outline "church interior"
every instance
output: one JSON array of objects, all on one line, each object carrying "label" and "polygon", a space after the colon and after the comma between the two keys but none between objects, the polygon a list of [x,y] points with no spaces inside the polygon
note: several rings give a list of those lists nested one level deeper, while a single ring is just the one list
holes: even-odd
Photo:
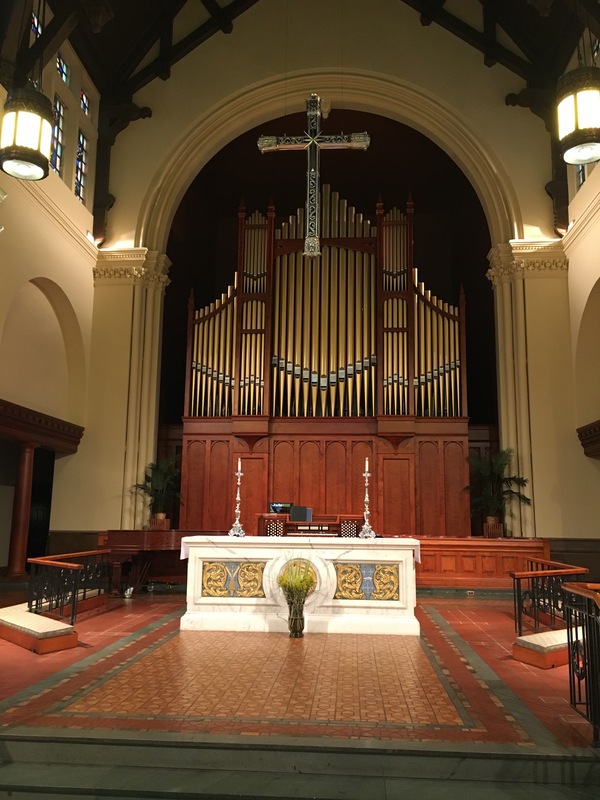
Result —
[{"label": "church interior", "polygon": [[[48,758],[42,744],[72,745],[80,725],[105,755],[66,754],[92,768],[104,757],[116,768],[104,796],[172,797],[173,777],[158,783],[151,766],[179,747],[183,797],[392,797],[396,791],[441,789],[446,775],[440,767],[430,788],[409,759],[446,752],[448,769],[465,753],[494,762],[486,775],[455,774],[455,791],[528,792],[559,786],[563,797],[593,797],[600,719],[591,724],[574,712],[567,662],[543,669],[514,660],[513,577],[528,564],[568,565],[597,591],[600,580],[600,261],[600,118],[565,134],[556,103],[579,77],[594,84],[600,116],[600,5],[588,0],[372,0],[127,0],[7,0],[0,10],[0,458],[0,609],[31,600],[35,560],[100,553],[112,571],[106,608],[79,614],[77,647],[41,655],[0,637],[6,668],[0,682],[0,716],[17,770],[19,738],[40,743],[24,773],[0,774],[0,789],[39,797],[22,775]],[[274,547],[311,553],[317,581],[301,641],[288,640],[283,627],[260,627],[255,610],[270,600]],[[264,773],[309,772],[317,782],[254,784],[249,769],[224,777],[251,738]],[[412,635],[392,635],[376,614],[368,625],[347,608],[404,601]],[[45,109],[44,154],[18,144],[19,124],[35,108]],[[484,495],[481,471],[500,454],[508,457],[501,498],[493,507]],[[363,794],[349,784],[337,795],[316,755],[322,744],[338,771],[365,781]],[[194,736],[214,756],[201,763],[220,783],[194,784]],[[144,487],[163,466],[174,482],[161,506]],[[222,629],[212,630],[205,619],[234,597],[241,600]],[[332,538],[348,544],[331,562],[361,553],[359,566],[325,564]],[[208,537],[215,542],[211,576],[193,547]],[[259,567],[242,581],[236,559],[245,547]],[[322,595],[328,585],[342,605],[324,623]],[[394,547],[413,555],[382,566],[367,555],[369,546],[384,560]],[[163,749],[130,762],[132,741]],[[379,777],[386,757],[401,755],[386,787]],[[567,779],[557,765],[575,758],[576,767]],[[360,755],[352,774],[344,755]]]}]

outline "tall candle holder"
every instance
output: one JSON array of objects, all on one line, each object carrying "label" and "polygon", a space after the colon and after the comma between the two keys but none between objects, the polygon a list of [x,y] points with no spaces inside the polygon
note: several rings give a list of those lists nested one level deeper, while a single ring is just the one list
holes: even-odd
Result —
[{"label": "tall candle holder", "polygon": [[235,507],[235,520],[231,528],[228,533],[229,536],[238,537],[244,537],[245,533],[241,524],[240,525],[241,505],[240,489],[241,483],[241,478],[243,474],[241,470],[241,461],[238,457],[238,468],[235,474],[237,478],[236,509]]},{"label": "tall candle holder", "polygon": [[369,468],[368,457],[365,461],[365,472],[362,474],[365,479],[364,517],[364,524],[359,534],[358,533],[359,538],[375,538],[376,535],[369,522],[370,513],[369,508],[369,492],[368,490],[370,473]]}]

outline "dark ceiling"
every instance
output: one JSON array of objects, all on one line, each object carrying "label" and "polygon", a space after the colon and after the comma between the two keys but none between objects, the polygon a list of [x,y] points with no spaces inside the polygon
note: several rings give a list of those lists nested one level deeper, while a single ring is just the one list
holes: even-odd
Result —
[{"label": "dark ceiling", "polygon": [[[154,79],[168,80],[171,66],[214,35],[235,35],[236,20],[259,0],[45,0],[55,16],[36,45],[36,52],[19,49],[17,41],[32,0],[4,0],[0,7],[0,38],[4,80],[10,80],[12,64],[19,75],[44,52],[49,59],[64,39],[68,37],[102,95],[113,103],[129,101],[135,92]],[[479,51],[486,67],[501,64],[516,75],[515,89],[552,90],[559,75],[563,73],[585,27],[589,27],[595,37],[600,38],[600,7],[597,0],[474,0],[464,6],[469,10],[469,18],[457,16],[452,3],[441,0],[389,0],[403,3],[419,14],[422,25],[439,25]]]}]

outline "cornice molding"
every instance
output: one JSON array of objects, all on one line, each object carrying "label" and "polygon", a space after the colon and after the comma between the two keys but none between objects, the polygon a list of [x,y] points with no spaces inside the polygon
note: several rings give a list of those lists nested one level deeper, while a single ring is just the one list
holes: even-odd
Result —
[{"label": "cornice molding", "polygon": [[494,286],[515,280],[536,277],[567,277],[568,271],[568,261],[561,240],[544,240],[532,242],[517,241],[501,244],[493,248],[487,255],[491,266],[485,274]]},{"label": "cornice molding", "polygon": [[41,412],[0,399],[0,437],[54,450],[58,456],[76,453],[85,428],[64,420],[47,415]]}]

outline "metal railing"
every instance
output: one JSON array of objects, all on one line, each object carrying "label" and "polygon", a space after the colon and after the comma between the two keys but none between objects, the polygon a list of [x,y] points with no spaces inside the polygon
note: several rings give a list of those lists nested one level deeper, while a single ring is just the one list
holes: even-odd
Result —
[{"label": "metal railing", "polygon": [[55,614],[61,618],[65,616],[65,610],[70,611],[70,623],[74,625],[77,615],[78,603],[90,597],[109,593],[112,568],[108,558],[111,550],[97,550],[27,559],[31,567],[29,587],[28,610],[34,613]]},{"label": "metal railing", "polygon": [[565,596],[565,619],[567,624],[569,656],[570,705],[591,723],[593,730],[593,747],[600,747],[600,584],[570,583],[562,585]]},{"label": "metal railing", "polygon": [[527,560],[527,570],[520,572],[510,572],[513,582],[513,593],[515,628],[518,635],[522,636],[525,618],[529,621],[533,631],[556,627],[558,619],[562,622],[564,611],[564,595],[562,587],[565,580],[579,581],[590,571],[586,568],[532,558]]}]

